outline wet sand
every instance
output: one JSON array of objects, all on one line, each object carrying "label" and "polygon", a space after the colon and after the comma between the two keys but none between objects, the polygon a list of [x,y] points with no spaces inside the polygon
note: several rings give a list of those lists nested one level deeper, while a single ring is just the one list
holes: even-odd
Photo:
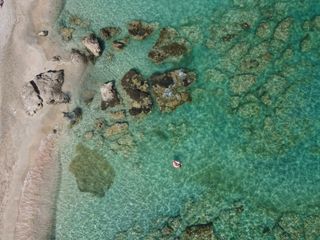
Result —
[{"label": "wet sand", "polygon": [[[35,75],[48,70],[65,69],[65,83],[63,87],[63,91],[70,91],[79,85],[85,71],[85,66],[78,64],[73,64],[68,60],[57,63],[49,60],[55,55],[59,55],[64,59],[69,59],[68,54],[61,49],[61,44],[54,32],[52,26],[62,6],[62,2],[58,1],[53,3],[48,0],[16,1],[6,1],[0,11],[1,22],[0,51],[0,173],[0,239],[47,239],[52,227],[54,208],[59,178],[59,163],[57,155],[57,142],[65,126],[65,121],[62,116],[62,111],[70,110],[70,104],[46,106],[33,117],[28,116],[24,111],[20,97],[21,89],[24,83],[32,80]],[[40,38],[37,33],[42,30],[49,30],[49,36]],[[57,133],[53,134],[53,129],[58,129]]]}]

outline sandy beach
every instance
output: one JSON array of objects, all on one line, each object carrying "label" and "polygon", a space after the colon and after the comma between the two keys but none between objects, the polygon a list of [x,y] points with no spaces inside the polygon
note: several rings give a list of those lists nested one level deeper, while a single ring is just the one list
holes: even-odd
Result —
[{"label": "sandy beach", "polygon": [[[27,82],[33,79],[35,75],[48,70],[65,69],[65,83],[62,90],[71,92],[75,85],[80,83],[85,67],[81,64],[73,64],[67,60],[69,54],[60,49],[60,43],[52,28],[53,22],[62,6],[60,1],[52,3],[47,0],[26,1],[5,1],[3,6],[0,10],[1,22],[0,49],[0,105],[1,109],[0,120],[0,203],[0,239],[47,239],[51,231],[55,198],[59,177],[59,163],[57,159],[57,151],[56,144],[65,124],[62,111],[69,111],[71,105],[67,104],[45,106],[34,116],[28,116],[24,111],[20,96],[22,86]],[[49,37],[41,37],[36,34],[42,30],[49,30]],[[62,56],[63,61],[55,62],[49,60],[56,55]],[[57,129],[57,133],[53,133],[53,129]]]}]

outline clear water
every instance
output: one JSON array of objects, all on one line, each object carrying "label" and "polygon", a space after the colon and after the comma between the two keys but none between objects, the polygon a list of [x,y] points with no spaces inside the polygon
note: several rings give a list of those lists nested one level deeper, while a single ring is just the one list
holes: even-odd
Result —
[{"label": "clear water", "polygon": [[[158,23],[160,27],[173,26],[192,45],[192,51],[180,61],[158,65],[154,64],[147,58],[147,54],[158,37],[159,29],[144,41],[131,40],[123,52],[115,52],[112,61],[108,57],[108,52],[112,52],[110,44],[106,43],[104,54],[96,62],[82,87],[82,91],[93,90],[98,92],[89,107],[81,99],[74,99],[74,104],[83,107],[83,117],[80,123],[71,129],[69,141],[61,150],[62,176],[57,204],[55,239],[171,239],[180,235],[187,226],[212,222],[216,239],[320,239],[320,124],[319,120],[320,88],[320,19],[312,21],[316,15],[320,16],[320,4],[316,1],[223,1],[195,0],[175,1],[164,0],[152,1],[103,1],[67,0],[57,24],[71,25],[67,22],[70,15],[76,15],[91,24],[86,28],[76,27],[72,41],[66,44],[66,48],[81,46],[80,39],[91,31],[98,33],[100,28],[112,25],[122,27],[122,36],[126,35],[127,22],[136,19]],[[198,78],[190,89],[192,100],[169,113],[161,113],[156,106],[150,114],[138,119],[127,116],[126,120],[129,124],[129,132],[117,140],[104,138],[98,133],[88,141],[84,136],[85,132],[93,130],[97,118],[104,118],[109,125],[112,121],[107,113],[100,110],[99,86],[106,81],[116,80],[117,89],[122,93],[120,79],[130,68],[138,68],[146,78],[156,71],[162,71],[179,67],[186,67],[197,72]],[[78,143],[82,143],[101,154],[115,169],[115,180],[102,199],[79,191],[74,177],[68,169]],[[291,17],[292,22],[288,38],[276,41],[272,33],[286,17]],[[176,219],[179,223],[170,236],[162,236],[161,229],[171,219]],[[234,75],[249,73],[256,75],[256,82],[249,86],[245,81],[234,80]],[[258,36],[257,30],[262,21],[268,23],[271,34],[264,39]],[[243,69],[244,60],[258,60],[259,67]],[[231,31],[238,33],[237,37],[227,42],[218,37]],[[171,162],[175,157],[183,161],[183,169],[172,169]],[[238,31],[240,24],[246,22],[250,24],[249,29]],[[302,41],[309,34],[309,45],[304,48]]]}]

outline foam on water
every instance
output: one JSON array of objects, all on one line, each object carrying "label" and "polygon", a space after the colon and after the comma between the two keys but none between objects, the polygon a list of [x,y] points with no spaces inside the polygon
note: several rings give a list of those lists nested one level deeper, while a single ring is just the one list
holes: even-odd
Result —
[{"label": "foam on water", "polygon": [[[313,2],[304,3],[289,1],[274,2],[252,1],[239,1],[220,3],[216,1],[121,1],[67,1],[58,23],[67,25],[70,13],[90,22],[90,26],[75,31],[73,41],[65,47],[70,48],[87,33],[93,31],[98,32],[100,28],[112,25],[122,27],[124,37],[128,21],[135,19],[158,23],[160,27],[173,26],[192,44],[192,51],[179,62],[155,65],[146,56],[159,35],[158,31],[142,42],[131,39],[124,51],[115,54],[112,60],[107,58],[111,47],[106,43],[104,54],[97,60],[83,87],[83,92],[88,89],[98,92],[89,107],[76,98],[75,102],[83,107],[83,117],[80,123],[70,130],[70,141],[61,151],[62,167],[62,177],[56,215],[56,239],[129,239],[158,239],[163,227],[170,218],[178,219],[179,224],[171,235],[162,239],[170,239],[180,234],[188,225],[213,222],[215,235],[223,239],[268,239],[288,234],[291,238],[320,236],[319,219],[320,194],[319,131],[320,76],[317,28],[310,23],[315,15],[320,15],[320,4]],[[100,110],[99,86],[104,82],[114,80],[121,95],[120,79],[130,68],[138,68],[146,78],[156,71],[162,71],[178,67],[185,67],[197,71],[198,79],[191,87],[192,101],[169,113],[161,113],[156,106],[148,116],[137,119],[127,116],[130,130],[119,139],[107,139],[96,133],[90,141],[84,138],[85,133],[94,129],[96,119],[104,118],[109,125],[112,121],[107,113]],[[115,170],[115,181],[102,199],[79,191],[74,177],[68,169],[78,143],[82,143],[104,156]],[[270,24],[271,32],[289,15],[293,20],[288,40],[282,41],[283,35],[276,37],[258,38],[257,28],[263,22]],[[251,25],[249,30],[230,42],[217,40],[216,35],[239,31],[232,24],[236,22],[240,24],[247,20]],[[233,83],[235,76],[249,74],[253,74],[256,78],[254,84],[240,78]],[[171,167],[172,159],[180,159],[183,163],[182,169],[176,170]],[[260,61],[260,67],[249,67],[243,63],[247,59]],[[301,44],[308,33],[311,41],[304,52]],[[298,229],[300,223],[304,226],[302,230],[293,230],[288,225]],[[308,19],[310,27],[305,26]]]}]

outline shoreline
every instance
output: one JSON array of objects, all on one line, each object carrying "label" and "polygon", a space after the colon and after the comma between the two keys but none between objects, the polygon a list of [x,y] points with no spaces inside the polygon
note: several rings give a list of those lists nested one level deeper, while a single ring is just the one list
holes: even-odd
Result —
[{"label": "shoreline", "polygon": [[[54,21],[59,14],[63,5],[62,1],[51,3],[44,0],[33,0],[26,2],[16,1],[12,2],[6,1],[0,12],[8,12],[5,16],[13,24],[5,26],[7,42],[0,47],[0,71],[1,86],[0,91],[1,124],[0,129],[0,163],[3,167],[0,171],[0,180],[1,184],[0,193],[0,239],[44,239],[49,234],[53,219],[56,194],[59,178],[59,162],[57,156],[57,140],[62,133],[65,123],[61,111],[69,111],[70,105],[65,104],[52,106],[47,105],[33,117],[28,116],[24,110],[20,98],[21,89],[24,83],[31,80],[35,75],[48,70],[65,69],[65,83],[62,90],[73,92],[76,83],[78,87],[86,71],[86,66],[82,64],[73,64],[68,60],[57,63],[49,60],[55,55],[60,55],[64,59],[68,59],[68,53],[63,50],[55,32],[53,28]],[[49,31],[49,36],[44,38],[37,36],[37,32],[45,29]],[[52,134],[52,129],[58,129],[58,134]]]}]

